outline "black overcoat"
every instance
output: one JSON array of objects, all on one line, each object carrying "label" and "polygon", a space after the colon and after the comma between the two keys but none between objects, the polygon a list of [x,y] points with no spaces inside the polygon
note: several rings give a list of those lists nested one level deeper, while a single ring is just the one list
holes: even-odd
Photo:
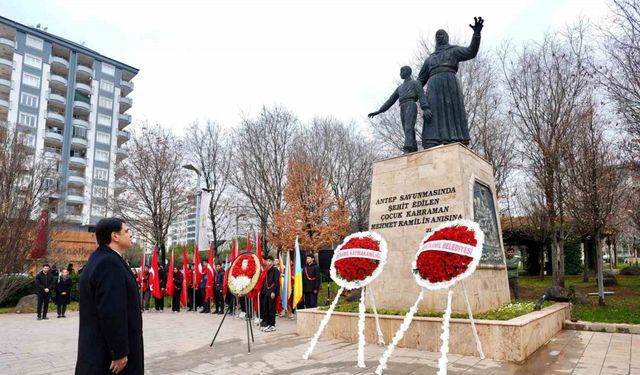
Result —
[{"label": "black overcoat", "polygon": [[139,297],[135,279],[128,266],[119,254],[107,246],[100,246],[90,257],[81,275],[79,286],[80,318],[78,352],[75,375],[110,375],[109,367],[112,360],[128,356],[128,362],[121,374],[128,375],[142,375],[144,366],[142,327],[142,320]]},{"label": "black overcoat", "polygon": [[320,290],[321,280],[319,268],[315,262],[310,265],[305,264],[303,272],[302,271],[303,291],[305,293],[309,293]]},{"label": "black overcoat", "polygon": [[[68,305],[71,300],[71,293],[72,281],[70,277],[66,278],[68,279],[60,278],[56,284],[56,294],[55,303],[58,305]],[[63,292],[67,294],[62,295]]]}]

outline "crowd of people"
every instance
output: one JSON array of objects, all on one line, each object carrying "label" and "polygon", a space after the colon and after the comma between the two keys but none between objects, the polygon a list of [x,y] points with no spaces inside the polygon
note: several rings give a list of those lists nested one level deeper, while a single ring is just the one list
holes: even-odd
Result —
[{"label": "crowd of people", "polygon": [[58,270],[55,265],[52,269],[49,264],[44,264],[41,271],[35,277],[37,292],[37,320],[48,320],[47,314],[50,301],[53,299],[57,307],[57,318],[66,318],[66,312],[67,306],[71,301],[71,295],[72,281],[69,274],[73,272],[73,266],[71,263],[66,269]]}]

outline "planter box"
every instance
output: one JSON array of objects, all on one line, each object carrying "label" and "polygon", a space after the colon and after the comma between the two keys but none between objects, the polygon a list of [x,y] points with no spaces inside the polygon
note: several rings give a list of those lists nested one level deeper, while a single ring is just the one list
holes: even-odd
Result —
[{"label": "planter box", "polygon": [[[522,362],[563,328],[563,322],[570,316],[570,303],[557,303],[540,311],[535,312],[506,321],[476,320],[476,325],[485,356],[492,359],[516,362]],[[431,352],[438,352],[441,344],[440,339],[442,318],[415,317],[404,337],[399,343],[399,347],[413,348]],[[334,312],[321,337],[357,343],[358,313],[350,313]],[[449,352],[469,356],[478,356],[469,320],[465,319],[451,319]],[[297,311],[297,333],[302,336],[313,336],[326,312],[315,309],[307,309]],[[380,315],[380,324],[386,343],[389,343],[405,316]],[[367,343],[377,343],[375,322],[372,314],[367,314],[365,334]]]}]

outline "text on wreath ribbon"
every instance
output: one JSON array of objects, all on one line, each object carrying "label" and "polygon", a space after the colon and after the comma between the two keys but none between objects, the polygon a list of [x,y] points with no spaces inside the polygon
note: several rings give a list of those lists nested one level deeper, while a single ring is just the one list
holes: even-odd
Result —
[{"label": "text on wreath ribbon", "polygon": [[422,244],[419,252],[432,251],[442,251],[471,257],[475,248],[474,246],[454,241],[444,240],[439,240],[437,241],[430,241]]},{"label": "text on wreath ribbon", "polygon": [[338,251],[335,256],[335,261],[347,258],[364,258],[368,259],[379,260],[378,261],[382,259],[382,252],[368,249],[356,248],[348,249]]}]

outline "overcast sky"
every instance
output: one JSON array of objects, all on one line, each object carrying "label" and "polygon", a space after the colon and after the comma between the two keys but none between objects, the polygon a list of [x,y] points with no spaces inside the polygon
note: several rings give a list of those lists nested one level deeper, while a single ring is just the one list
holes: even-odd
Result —
[{"label": "overcast sky", "polygon": [[171,127],[179,133],[194,120],[215,120],[227,126],[235,126],[244,114],[254,114],[264,105],[283,104],[306,122],[315,116],[329,116],[366,125],[366,114],[378,108],[394,89],[400,66],[410,63],[421,35],[432,36],[439,27],[468,41],[473,31],[468,26],[476,15],[486,18],[481,49],[498,45],[508,38],[519,44],[527,40],[540,40],[545,31],[557,29],[581,16],[597,20],[608,12],[607,2],[602,0],[514,0],[497,1],[450,0],[393,1],[357,0],[285,1],[109,0],[103,1],[81,0],[1,0],[0,15],[28,25],[42,24],[52,33],[86,45],[102,54],[139,68],[140,72],[134,81],[132,114],[136,123],[144,119]]}]

